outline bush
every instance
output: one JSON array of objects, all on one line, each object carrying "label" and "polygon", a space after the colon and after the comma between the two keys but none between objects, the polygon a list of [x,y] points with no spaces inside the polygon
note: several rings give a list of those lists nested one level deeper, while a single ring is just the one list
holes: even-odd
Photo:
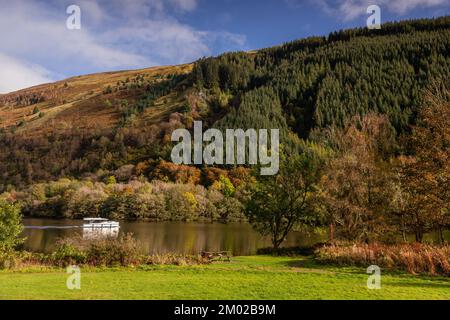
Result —
[{"label": "bush", "polygon": [[0,269],[6,269],[15,268],[28,265],[41,265],[49,263],[47,258],[45,254],[38,253],[34,253],[23,251],[0,251]]},{"label": "bush", "polygon": [[87,249],[87,263],[94,266],[115,266],[117,265],[122,266],[137,265],[142,263],[142,256],[140,253],[140,244],[133,238],[131,234],[126,234],[117,239],[107,238],[96,240],[90,243]]},{"label": "bush", "polygon": [[57,247],[57,248],[49,257],[49,261],[54,265],[61,266],[65,267],[71,265],[85,264],[87,260],[87,256],[85,252],[78,248],[74,244],[61,242]]},{"label": "bush", "polygon": [[50,255],[49,260],[52,264],[59,266],[65,266],[75,264],[85,264],[93,266],[125,266],[141,264],[144,260],[140,253],[140,244],[133,238],[131,234],[126,234],[117,238],[109,237],[90,239],[85,239],[80,236],[71,237],[58,241],[57,248],[54,253]]},{"label": "bush", "polygon": [[413,274],[420,273],[450,275],[450,245],[436,246],[416,243],[412,244],[405,244],[387,245],[374,243],[376,244],[333,245],[325,246],[315,251],[315,258],[320,262],[341,265],[346,265],[367,267],[371,265],[377,265],[382,268],[403,270]]},{"label": "bush", "polygon": [[23,228],[21,220],[21,213],[20,215],[21,207],[17,204],[13,204],[9,203],[4,200],[0,200],[0,252],[3,252],[5,255],[14,250],[16,246],[23,242],[23,239],[19,238]]},{"label": "bush", "polygon": [[16,261],[13,251],[9,251],[3,250],[0,249],[0,270],[10,268],[14,266]]},{"label": "bush", "polygon": [[120,266],[124,267],[150,265],[194,265],[211,263],[210,261],[199,256],[178,254],[165,254],[145,255],[141,253],[141,244],[133,238],[132,234],[126,234],[116,238],[110,237],[86,239],[79,235],[58,240],[54,252],[48,254],[23,251],[0,251],[0,269],[11,268],[17,268],[27,266],[49,266],[66,267],[72,265],[100,267],[111,267]]},{"label": "bush", "polygon": [[45,257],[37,257],[34,253],[26,260],[39,264],[45,263],[61,267],[65,267],[71,265],[110,266],[119,266],[154,265],[186,265],[203,264],[209,262],[198,256],[182,255],[174,254],[152,255],[149,256],[141,254],[141,245],[130,233],[116,238],[109,237],[92,239],[84,239],[78,236],[63,239],[58,241],[56,250],[51,254]]},{"label": "bush", "polygon": [[111,85],[109,85],[103,90],[103,94],[110,94],[112,93],[112,89]]}]

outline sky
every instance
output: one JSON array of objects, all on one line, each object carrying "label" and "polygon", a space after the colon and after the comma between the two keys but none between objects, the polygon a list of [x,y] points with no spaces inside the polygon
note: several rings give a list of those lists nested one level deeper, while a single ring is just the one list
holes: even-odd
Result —
[{"label": "sky", "polygon": [[[107,71],[142,68],[161,65],[171,65],[191,62],[201,57],[216,55],[227,51],[250,50],[273,46],[289,41],[315,35],[326,35],[335,30],[365,26],[369,16],[366,12],[368,6],[375,4],[381,8],[381,22],[407,19],[436,17],[450,14],[450,0],[14,0],[0,0],[0,94],[77,75]],[[71,18],[72,11],[67,13],[69,5],[77,5],[80,9],[80,29],[67,29],[66,20]]]}]

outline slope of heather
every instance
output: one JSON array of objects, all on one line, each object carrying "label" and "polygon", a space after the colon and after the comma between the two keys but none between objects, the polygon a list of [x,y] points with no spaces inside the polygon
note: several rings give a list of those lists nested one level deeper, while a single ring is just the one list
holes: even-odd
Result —
[{"label": "slope of heather", "polygon": [[[177,74],[185,74],[191,71],[191,65],[180,65],[182,66],[157,67],[138,70],[111,72],[79,76],[52,83],[41,85],[6,94],[0,96],[0,128],[8,129],[20,132],[32,130],[34,135],[41,132],[64,130],[69,128],[90,129],[98,127],[103,129],[112,128],[117,125],[121,117],[121,104],[126,100],[129,105],[138,100],[145,95],[147,86],[151,86],[166,81],[167,77]],[[160,120],[161,113],[157,110],[155,122]]]}]

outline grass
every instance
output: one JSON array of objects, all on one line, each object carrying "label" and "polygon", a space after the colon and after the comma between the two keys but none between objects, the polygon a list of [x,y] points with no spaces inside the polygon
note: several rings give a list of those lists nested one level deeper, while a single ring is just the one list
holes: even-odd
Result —
[{"label": "grass", "polygon": [[441,277],[415,276],[403,273],[382,273],[382,288],[378,290],[370,290],[366,288],[367,275],[364,268],[349,267],[343,268],[318,265],[308,257],[283,257],[253,256],[233,258],[231,263],[222,262],[198,266],[149,266],[134,268],[94,268],[82,269],[81,280],[81,290],[70,291],[66,287],[67,274],[61,269],[43,269],[33,268],[11,271],[0,271],[0,299],[400,299],[450,299],[450,278]]}]

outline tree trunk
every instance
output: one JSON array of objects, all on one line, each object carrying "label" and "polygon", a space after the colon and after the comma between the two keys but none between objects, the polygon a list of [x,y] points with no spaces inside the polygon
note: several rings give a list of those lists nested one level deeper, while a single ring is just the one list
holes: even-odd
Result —
[{"label": "tree trunk", "polygon": [[422,243],[423,239],[423,234],[422,230],[416,230],[415,237],[416,235],[416,242]]},{"label": "tree trunk", "polygon": [[281,243],[279,243],[281,242],[274,239],[272,242],[273,246],[273,249],[277,251],[278,250]]},{"label": "tree trunk", "polygon": [[443,229],[440,225],[439,228],[439,230],[438,228],[440,243],[443,244],[444,244],[445,240],[444,241]]},{"label": "tree trunk", "polygon": [[405,225],[404,219],[404,215],[401,215],[401,221],[402,237],[404,242],[407,242],[406,230]]},{"label": "tree trunk", "polygon": [[334,225],[332,222],[329,226],[330,230],[330,234],[329,237],[330,242],[334,242]]}]

